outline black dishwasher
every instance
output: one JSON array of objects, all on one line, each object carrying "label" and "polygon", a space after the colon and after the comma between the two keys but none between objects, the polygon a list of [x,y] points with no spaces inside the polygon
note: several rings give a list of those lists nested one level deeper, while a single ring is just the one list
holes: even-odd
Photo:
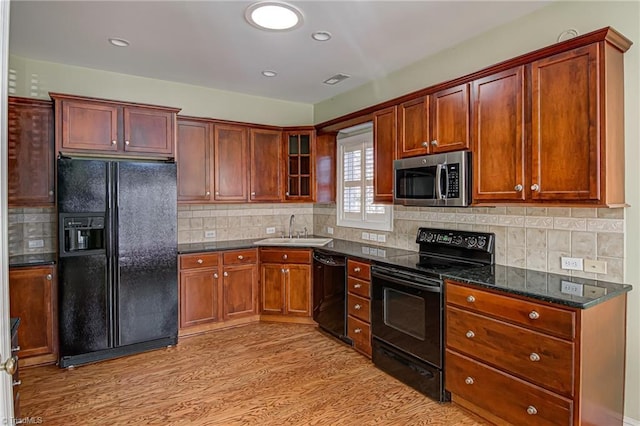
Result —
[{"label": "black dishwasher", "polygon": [[313,256],[313,297],[314,301],[313,310],[313,318],[323,330],[344,341],[351,344],[351,340],[346,335],[346,257],[326,252],[315,250]]}]

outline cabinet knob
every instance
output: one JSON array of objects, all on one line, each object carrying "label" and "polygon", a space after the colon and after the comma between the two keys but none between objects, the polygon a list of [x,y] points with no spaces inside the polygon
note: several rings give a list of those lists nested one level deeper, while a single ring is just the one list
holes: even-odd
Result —
[{"label": "cabinet knob", "polygon": [[354,309],[359,310],[363,307],[359,304],[355,304],[354,307]]},{"label": "cabinet knob", "polygon": [[215,191],[215,195],[218,196],[219,195],[219,191]]},{"label": "cabinet knob", "polygon": [[354,329],[354,333],[359,334],[363,331],[359,328],[355,328],[357,329]]},{"label": "cabinet knob", "polygon": [[52,279],[52,274],[47,274],[46,279],[49,281],[53,280]]},{"label": "cabinet knob", "polygon": [[465,383],[468,385],[470,385],[474,384],[474,379],[472,377],[468,377],[465,379]]},{"label": "cabinet knob", "polygon": [[538,354],[534,352],[530,354],[529,358],[532,362],[536,362],[540,361],[541,358],[540,358],[539,354]]},{"label": "cabinet knob", "polygon": [[434,140],[430,142],[431,146],[438,146],[438,144],[437,140]]},{"label": "cabinet knob", "polygon": [[523,190],[523,185],[519,184],[517,184],[514,188],[515,191],[520,192]]},{"label": "cabinet knob", "polygon": [[361,268],[359,267],[355,267],[354,270],[354,272],[358,273],[361,272]]},{"label": "cabinet knob", "polygon": [[244,258],[244,256],[243,255],[239,255],[237,256],[238,260],[243,260]]},{"label": "cabinet knob", "polygon": [[127,139],[125,142],[125,146],[126,144],[127,146],[131,144],[130,143]]},{"label": "cabinet knob", "polygon": [[16,352],[21,350],[21,348],[18,344],[17,346],[11,348],[12,353],[13,352]]},{"label": "cabinet knob", "polygon": [[287,254],[283,254],[282,257],[283,260],[287,260],[288,259],[288,255]]},{"label": "cabinet knob", "polygon": [[536,415],[537,413],[537,409],[533,406],[529,406],[527,409],[527,413],[530,415]]},{"label": "cabinet knob", "polygon": [[54,195],[54,191],[52,190],[50,190],[49,193],[49,195]]},{"label": "cabinet knob", "polygon": [[539,191],[540,188],[538,184],[534,184],[531,186],[531,190],[534,191]]},{"label": "cabinet knob", "polygon": [[21,380],[15,380],[12,382],[12,386],[17,386],[21,385]]},{"label": "cabinet knob", "polygon": [[224,272],[223,275],[224,277],[228,277],[228,272]]},{"label": "cabinet knob", "polygon": [[285,195],[288,196],[290,195],[289,192],[285,192]]},{"label": "cabinet knob", "polygon": [[468,332],[467,330],[466,337],[470,339],[474,337],[475,337],[475,333],[473,331],[469,330]]},{"label": "cabinet knob", "polygon": [[284,268],[282,268],[281,271],[283,274],[286,272]]},{"label": "cabinet knob", "polygon": [[256,196],[256,192],[251,192],[251,196]]},{"label": "cabinet knob", "polygon": [[116,140],[112,140],[111,143],[112,145],[116,145],[117,143],[117,141]]},{"label": "cabinet knob", "polygon": [[211,192],[210,194],[210,191],[208,191],[204,194],[207,196],[210,196]]},{"label": "cabinet knob", "polygon": [[530,312],[528,316],[529,316],[530,319],[534,320],[539,319],[540,315],[537,311],[534,310]]},{"label": "cabinet knob", "polygon": [[474,301],[476,300],[475,297],[473,295],[469,295],[468,297],[467,295],[466,301],[470,303],[476,302]]},{"label": "cabinet knob", "polygon": [[429,143],[425,141],[420,144],[425,148],[427,148],[429,145]]},{"label": "cabinet knob", "polygon": [[361,288],[361,284],[357,283],[355,285],[354,283],[354,288],[358,289]]},{"label": "cabinet knob", "polygon": [[204,263],[203,262],[203,259],[197,259],[197,263],[200,264]]},{"label": "cabinet knob", "polygon": [[214,273],[213,275],[214,279],[218,279],[219,278],[218,273]]}]

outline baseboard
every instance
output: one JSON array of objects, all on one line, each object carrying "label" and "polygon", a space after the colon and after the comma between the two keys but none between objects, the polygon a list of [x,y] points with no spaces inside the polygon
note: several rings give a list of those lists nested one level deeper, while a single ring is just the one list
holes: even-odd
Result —
[{"label": "baseboard", "polygon": [[625,416],[623,420],[624,421],[623,425],[626,426],[640,426],[640,420],[638,420],[628,417]]}]

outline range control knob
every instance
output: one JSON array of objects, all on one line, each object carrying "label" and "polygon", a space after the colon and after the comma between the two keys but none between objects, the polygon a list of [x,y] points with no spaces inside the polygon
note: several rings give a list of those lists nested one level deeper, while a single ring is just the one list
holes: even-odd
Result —
[{"label": "range control knob", "polygon": [[478,237],[478,247],[483,248],[486,244],[486,237]]},{"label": "range control knob", "polygon": [[468,237],[467,239],[467,243],[468,247],[475,247],[477,243],[477,241],[476,237]]},{"label": "range control knob", "polygon": [[429,231],[426,235],[426,241],[429,242],[433,241],[434,237],[435,236],[431,233]]},{"label": "range control knob", "polygon": [[454,237],[453,238],[452,243],[455,245],[460,245],[462,242],[463,241],[462,236],[458,235]]}]

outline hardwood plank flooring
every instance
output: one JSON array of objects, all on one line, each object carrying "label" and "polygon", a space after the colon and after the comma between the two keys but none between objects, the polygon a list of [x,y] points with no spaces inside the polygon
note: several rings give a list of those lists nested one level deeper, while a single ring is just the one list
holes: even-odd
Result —
[{"label": "hardwood plank flooring", "polygon": [[481,419],[452,404],[438,404],[375,368],[371,362],[345,345],[325,335],[312,326],[291,324],[257,323],[237,328],[217,331],[181,340],[176,347],[164,349],[66,370],[51,366],[21,370],[21,417],[40,416],[46,425],[121,425],[130,424],[153,425],[394,425],[487,425]]}]

